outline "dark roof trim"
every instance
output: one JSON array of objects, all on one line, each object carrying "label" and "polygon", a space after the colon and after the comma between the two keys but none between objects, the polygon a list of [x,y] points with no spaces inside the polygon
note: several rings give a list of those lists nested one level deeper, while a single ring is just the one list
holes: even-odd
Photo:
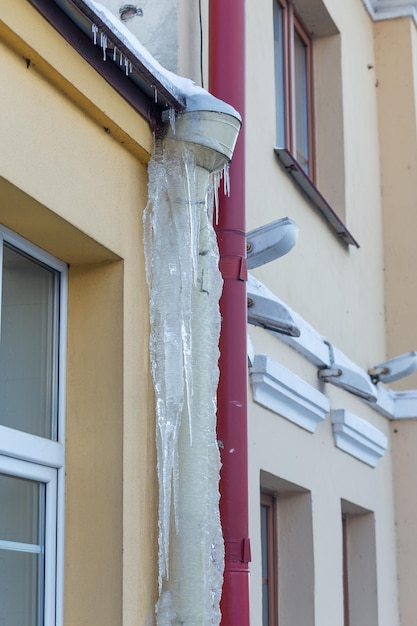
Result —
[{"label": "dark roof trim", "polygon": [[359,245],[345,226],[342,221],[325,199],[291,154],[286,148],[275,148],[275,152],[281,164],[286,171],[293,179],[299,189],[303,193],[322,216],[330,227],[337,235],[341,241],[347,245],[352,245],[359,248]]},{"label": "dark roof trim", "polygon": [[[82,57],[136,110],[154,125],[159,123],[162,111],[173,107],[176,111],[184,109],[184,105],[159,82],[141,62],[138,58],[134,57],[131,53],[110,29],[80,0],[28,0]],[[132,70],[127,77],[124,69],[110,59],[104,61],[102,49],[93,43],[91,31],[92,23],[96,25],[123,54],[130,61]]]}]

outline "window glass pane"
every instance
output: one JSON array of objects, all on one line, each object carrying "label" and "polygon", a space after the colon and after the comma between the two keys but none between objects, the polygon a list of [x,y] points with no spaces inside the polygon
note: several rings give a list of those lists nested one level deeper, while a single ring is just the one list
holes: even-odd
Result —
[{"label": "window glass pane", "polygon": [[295,156],[298,162],[307,174],[309,173],[309,155],[308,126],[308,104],[307,67],[307,51],[304,43],[296,32],[294,32],[294,85],[295,89],[294,98],[295,102],[296,152]]},{"label": "window glass pane", "polygon": [[0,626],[42,626],[44,622],[43,606],[44,590],[44,526],[43,521],[45,513],[45,487],[38,483],[0,474]]},{"label": "window glass pane", "polygon": [[40,555],[28,553],[0,550],[0,578],[2,582],[0,592],[0,626],[41,626],[42,622],[39,617],[40,609],[38,588],[39,584],[39,563]]},{"label": "window glass pane", "polygon": [[274,0],[274,38],[275,60],[275,83],[276,105],[276,147],[280,148],[285,147],[285,86],[284,63],[284,32],[283,25],[284,13],[283,9],[277,0]]},{"label": "window glass pane", "polygon": [[55,317],[54,312],[56,273],[13,249],[5,245],[3,257],[3,277],[0,350],[0,424],[35,435],[56,439],[54,399],[54,369]]},{"label": "window glass pane", "polygon": [[15,542],[21,542],[31,544],[38,544],[40,531],[39,527],[40,511],[40,487],[39,483],[15,477],[0,474],[0,540],[5,540]]}]

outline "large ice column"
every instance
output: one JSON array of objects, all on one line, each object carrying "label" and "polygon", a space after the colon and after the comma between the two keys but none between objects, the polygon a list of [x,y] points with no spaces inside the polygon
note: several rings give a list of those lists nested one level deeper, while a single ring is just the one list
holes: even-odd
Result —
[{"label": "large ice column", "polygon": [[218,380],[218,341],[220,329],[219,301],[223,283],[218,268],[218,250],[212,223],[213,192],[208,170],[196,166],[194,155],[183,142],[158,143],[149,167],[149,202],[145,214],[146,248],[151,314],[151,359],[156,397],[159,492],[159,600],[157,606],[157,626],[180,624],[191,626],[217,625],[221,621],[219,608],[223,569],[223,543],[218,509],[220,460],[216,437],[216,392]]}]

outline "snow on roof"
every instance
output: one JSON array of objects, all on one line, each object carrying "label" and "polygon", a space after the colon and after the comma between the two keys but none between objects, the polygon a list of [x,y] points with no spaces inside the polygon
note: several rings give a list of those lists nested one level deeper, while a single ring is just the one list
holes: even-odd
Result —
[{"label": "snow on roof", "polygon": [[94,0],[84,0],[84,2],[119,39],[126,47],[171,94],[178,100],[185,103],[185,111],[198,111],[203,110],[220,112],[228,114],[241,120],[239,113],[230,105],[221,100],[216,98],[207,91],[187,78],[181,77],[163,67],[148,51],[125,25],[104,6]]}]

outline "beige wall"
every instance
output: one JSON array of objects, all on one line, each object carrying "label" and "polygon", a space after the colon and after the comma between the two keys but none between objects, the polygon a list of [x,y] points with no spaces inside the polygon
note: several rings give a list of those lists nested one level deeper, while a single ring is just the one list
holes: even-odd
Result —
[{"label": "beige wall", "polygon": [[25,0],[19,0],[2,5],[0,28],[0,76],[3,87],[0,97],[0,133],[3,141],[0,156],[0,222],[69,264],[66,508],[65,547],[65,625],[97,625],[125,624],[142,626],[153,612],[156,590],[156,509],[153,405],[148,363],[148,312],[143,253],[141,215],[147,199],[147,162],[152,144],[151,128],[63,39]]},{"label": "beige wall", "polygon": [[[375,27],[375,42],[379,87],[379,126],[381,146],[382,196],[386,255],[385,272],[387,335],[387,346],[389,357],[417,348],[416,316],[417,312],[416,285],[416,271],[417,257],[414,233],[416,229],[417,167],[417,69],[417,33],[415,24],[408,18],[379,22]],[[415,623],[416,608],[415,591],[413,585],[416,575],[416,527],[414,460],[417,441],[416,420],[406,420],[392,423],[396,522],[397,526],[399,587],[402,626],[410,626]],[[400,389],[408,389],[417,387],[416,374],[393,385]]]},{"label": "beige wall", "polygon": [[[414,234],[417,223],[416,207],[417,187],[417,133],[416,88],[417,30],[411,19],[404,18],[375,24],[375,38],[377,58],[379,105],[379,123],[381,147],[382,193],[386,255],[385,272],[386,293],[387,345],[389,357],[417,348],[417,331],[415,322],[417,314],[416,283],[415,267],[417,262],[417,253]],[[401,388],[417,387],[417,376],[402,382]]]},{"label": "beige wall", "polygon": [[417,424],[416,419],[392,423],[392,443],[394,462],[395,507],[397,530],[398,573],[399,577],[399,592],[401,615],[401,626],[412,626],[415,622],[416,610],[416,603],[415,584],[417,556],[416,549],[417,517],[417,499],[415,475],[415,454],[417,439]]}]

